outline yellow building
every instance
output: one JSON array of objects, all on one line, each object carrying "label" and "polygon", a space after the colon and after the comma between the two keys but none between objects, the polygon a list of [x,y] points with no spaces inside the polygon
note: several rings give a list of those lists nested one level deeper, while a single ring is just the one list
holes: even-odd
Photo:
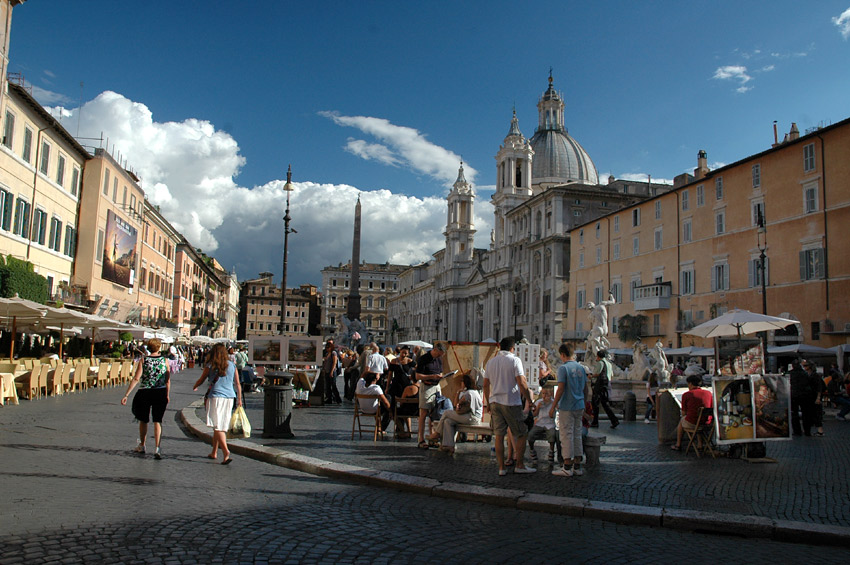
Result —
[{"label": "yellow building", "polygon": [[138,318],[141,307],[136,296],[140,239],[143,233],[144,195],[137,176],[119,163],[103,149],[96,149],[94,157],[88,161],[84,170],[81,201],[82,219],[79,226],[76,266],[72,282],[87,299],[90,312],[121,321]]},{"label": "yellow building", "polygon": [[176,248],[183,236],[161,215],[155,206],[144,200],[144,221],[140,241],[140,260],[137,298],[140,308],[137,322],[143,325],[150,325],[160,327],[177,327],[172,313],[173,303]]},{"label": "yellow building", "polygon": [[280,328],[281,314],[281,294],[280,287],[274,284],[272,272],[259,273],[259,278],[248,280],[242,283],[240,298],[238,338],[243,339],[253,335],[318,335],[319,307],[319,296],[317,286],[306,284],[302,285],[298,288],[287,288],[285,321],[282,333]]},{"label": "yellow building", "polygon": [[[847,342],[850,326],[850,241],[844,233],[850,219],[850,119],[800,135],[794,123],[786,138],[765,151],[711,172],[706,165],[707,155],[701,150],[695,174],[678,177],[674,190],[570,230],[570,270],[568,326],[572,339],[581,340],[589,329],[587,302],[598,302],[613,293],[617,303],[608,307],[612,346],[626,346],[615,335],[623,316],[647,316],[641,333],[644,342],[660,339],[666,346],[712,345],[682,332],[735,307],[800,320],[797,325],[769,336],[769,342],[804,342],[825,347]],[[762,250],[764,254],[764,296],[762,292]]]},{"label": "yellow building", "polygon": [[4,128],[0,148],[0,253],[29,261],[34,265],[36,271],[47,279],[49,293],[53,299],[76,302],[68,291],[74,268],[74,259],[77,240],[77,218],[81,200],[81,180],[85,162],[92,157],[57,121],[38,104],[24,86],[9,81],[3,105]]}]

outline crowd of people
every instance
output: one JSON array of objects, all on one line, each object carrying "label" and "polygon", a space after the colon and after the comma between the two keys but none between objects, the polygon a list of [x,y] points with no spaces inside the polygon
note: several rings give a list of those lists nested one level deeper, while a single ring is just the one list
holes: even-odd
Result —
[{"label": "crowd of people", "polygon": [[[451,399],[442,396],[441,380],[455,373],[444,373],[443,359],[447,350],[441,342],[428,351],[404,345],[382,351],[376,343],[358,346],[355,350],[338,348],[332,338],[326,342],[317,383],[326,404],[357,403],[364,414],[374,414],[381,408],[381,430],[386,430],[395,415],[396,437],[411,438],[411,419],[418,418],[418,448],[435,448],[454,454],[457,425],[480,425],[485,412],[489,413],[499,476],[505,476],[511,466],[516,474],[534,474],[538,457],[534,443],[543,439],[548,445],[548,461],[562,463],[551,473],[565,477],[582,475],[583,438],[591,427],[598,427],[600,409],[606,413],[612,430],[621,423],[610,404],[610,384],[613,371],[606,349],[598,350],[592,370],[576,361],[574,346],[565,342],[557,349],[561,364],[554,370],[546,350],[541,350],[538,376],[540,395],[534,400],[522,363],[515,353],[515,340],[509,336],[499,342],[500,351],[487,362],[482,377],[474,370],[461,375],[461,385]],[[223,344],[184,350],[172,347],[164,351],[159,339],[151,339],[133,353],[141,358],[121,404],[126,404],[135,386],[140,387],[132,402],[132,412],[140,424],[136,452],[146,453],[145,440],[150,419],[154,421],[155,458],[161,458],[161,423],[170,395],[170,374],[165,360],[190,356],[205,368],[194,389],[207,383],[205,403],[208,424],[215,432],[211,460],[222,450],[224,465],[231,462],[226,440],[231,410],[242,403],[242,393],[256,389],[258,383],[245,348],[228,348]],[[791,398],[791,423],[794,435],[823,435],[823,406],[827,401],[839,408],[837,418],[844,421],[850,410],[850,373],[843,376],[834,362],[825,378],[820,377],[813,362],[793,362],[789,374]],[[704,388],[702,376],[687,376],[688,391],[682,397],[682,413],[673,450],[681,450],[683,434],[709,422],[712,405],[712,393]],[[656,375],[650,374],[647,383],[645,423],[655,416],[659,383]],[[392,410],[397,398],[411,400]],[[529,450],[531,467],[525,464],[525,450]],[[342,395],[336,383],[342,377]]]}]

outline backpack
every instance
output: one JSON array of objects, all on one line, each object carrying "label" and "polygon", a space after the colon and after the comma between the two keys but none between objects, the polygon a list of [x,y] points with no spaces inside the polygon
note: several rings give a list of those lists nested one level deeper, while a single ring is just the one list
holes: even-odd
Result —
[{"label": "backpack", "polygon": [[432,421],[439,421],[445,412],[453,409],[453,405],[450,399],[444,396],[439,392],[436,393],[435,407],[431,410],[430,417]]}]

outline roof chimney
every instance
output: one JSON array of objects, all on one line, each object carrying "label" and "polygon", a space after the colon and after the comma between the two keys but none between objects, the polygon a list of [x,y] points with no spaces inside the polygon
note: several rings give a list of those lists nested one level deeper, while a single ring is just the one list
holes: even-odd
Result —
[{"label": "roof chimney", "polygon": [[789,133],[789,139],[791,140],[795,140],[799,138],[799,130],[797,126],[796,122],[792,122],[791,129]]},{"label": "roof chimney", "polygon": [[773,122],[773,126],[774,142],[772,146],[773,147],[775,147],[779,145],[778,139],[777,122],[775,119]]},{"label": "roof chimney", "polygon": [[698,165],[696,169],[694,169],[694,175],[696,179],[700,179],[704,177],[709,171],[707,164],[707,154],[705,150],[700,150],[698,153]]},{"label": "roof chimney", "polygon": [[615,179],[614,175],[609,175],[608,180],[608,184],[612,184],[615,180]]}]

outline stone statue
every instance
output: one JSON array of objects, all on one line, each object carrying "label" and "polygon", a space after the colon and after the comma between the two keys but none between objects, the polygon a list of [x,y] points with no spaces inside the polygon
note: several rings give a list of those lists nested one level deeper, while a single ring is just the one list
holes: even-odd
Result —
[{"label": "stone statue", "polygon": [[607,307],[616,303],[614,299],[613,294],[609,293],[608,299],[600,302],[597,306],[594,302],[587,302],[591,327],[586,343],[585,363],[596,363],[596,354],[601,349],[608,349],[610,345],[609,341],[606,336],[608,335],[608,316]]},{"label": "stone statue", "polygon": [[649,357],[651,362],[650,370],[656,372],[657,378],[659,383],[665,382],[669,382],[671,376],[670,365],[663,350],[663,345],[659,339],[649,353]]},{"label": "stone statue", "polygon": [[627,375],[628,380],[633,381],[642,381],[648,379],[649,373],[651,372],[649,360],[647,358],[645,345],[639,341],[638,341],[633,344],[633,360],[632,364],[629,368]]},{"label": "stone statue", "polygon": [[342,316],[343,329],[341,333],[335,337],[340,345],[344,344],[351,349],[354,350],[357,345],[370,343],[372,341],[369,333],[361,321],[357,319],[353,320],[349,320],[347,316]]}]

